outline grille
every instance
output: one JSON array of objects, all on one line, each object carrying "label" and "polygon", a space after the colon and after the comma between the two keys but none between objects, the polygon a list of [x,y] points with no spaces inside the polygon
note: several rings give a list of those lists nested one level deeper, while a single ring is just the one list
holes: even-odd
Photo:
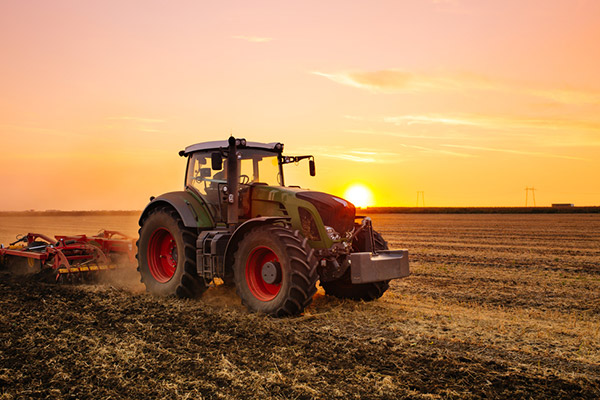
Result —
[{"label": "grille", "polygon": [[319,213],[324,224],[333,228],[343,236],[354,227],[355,207],[350,202],[326,193],[306,191],[295,194],[300,199],[308,201],[314,205]]}]

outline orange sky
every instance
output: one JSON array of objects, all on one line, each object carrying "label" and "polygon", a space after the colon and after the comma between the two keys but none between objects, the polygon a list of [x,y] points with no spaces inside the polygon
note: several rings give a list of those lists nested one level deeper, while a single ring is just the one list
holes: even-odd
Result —
[{"label": "orange sky", "polygon": [[318,177],[310,178],[305,163],[287,177],[286,182],[342,195],[350,185],[359,181],[373,189],[376,206],[414,206],[418,191],[425,191],[426,206],[523,206],[526,186],[535,186],[538,206],[558,202],[600,205],[600,1],[465,1],[461,0],[331,1],[132,1],[2,1],[0,5],[0,183],[0,210],[45,209],[142,209],[150,196],[182,188],[185,163],[176,153],[191,143],[228,138],[229,134],[255,141],[282,141],[290,154],[315,154]]}]

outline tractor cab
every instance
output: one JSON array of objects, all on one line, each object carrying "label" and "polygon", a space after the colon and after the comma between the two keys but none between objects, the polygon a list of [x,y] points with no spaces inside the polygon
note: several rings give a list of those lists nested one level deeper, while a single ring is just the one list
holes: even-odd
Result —
[{"label": "tractor cab", "polygon": [[282,156],[283,144],[279,143],[269,143],[247,142],[243,139],[238,139],[236,150],[237,165],[233,167],[231,163],[222,161],[228,157],[229,145],[228,141],[215,141],[195,144],[187,148],[179,154],[188,157],[185,184],[186,188],[195,192],[202,197],[217,223],[227,221],[227,194],[231,194],[234,185],[228,182],[229,171],[235,167],[237,171],[233,172],[232,179],[238,187],[238,201],[239,205],[238,216],[242,221],[251,218],[252,189],[257,186],[284,186],[283,164],[296,162],[306,158],[310,158],[310,172],[314,177],[314,161],[312,156],[304,156],[286,157]]},{"label": "tractor cab", "polygon": [[[249,143],[248,147],[238,149],[239,171],[239,183],[244,185],[255,184],[261,184],[275,186],[283,186],[282,171],[280,161],[282,144],[271,144]],[[216,142],[207,142],[188,147],[184,152],[189,155],[186,177],[186,186],[190,186],[201,192],[206,194],[206,188],[212,183],[226,183],[228,170],[226,163],[212,161],[222,157],[220,148],[227,148],[227,143],[223,141],[223,146],[218,148],[213,147]],[[275,145],[281,146],[280,150],[276,150]]]}]

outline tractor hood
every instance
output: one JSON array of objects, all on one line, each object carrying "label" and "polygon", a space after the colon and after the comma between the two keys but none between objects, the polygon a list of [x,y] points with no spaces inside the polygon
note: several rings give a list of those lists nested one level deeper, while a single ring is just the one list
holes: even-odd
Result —
[{"label": "tractor hood", "polygon": [[326,193],[313,191],[302,191],[296,193],[296,197],[309,202],[314,205],[319,213],[324,224],[331,227],[343,236],[343,234],[349,231],[354,227],[355,211],[355,206],[347,200]]}]

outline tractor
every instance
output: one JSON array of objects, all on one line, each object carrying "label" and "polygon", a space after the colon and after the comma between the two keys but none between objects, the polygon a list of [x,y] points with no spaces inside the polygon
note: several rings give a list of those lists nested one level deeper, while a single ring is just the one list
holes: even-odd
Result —
[{"label": "tractor", "polygon": [[318,280],[328,296],[368,301],[380,298],[389,287],[389,280],[409,276],[408,250],[389,250],[386,242],[379,233],[373,230],[370,218],[356,216],[355,206],[348,201],[332,195],[284,184],[284,165],[308,159],[310,176],[315,176],[314,156],[284,156],[282,143],[259,143],[231,137],[226,141],[215,141],[193,144],[178,153],[187,160],[184,190],[151,197],[139,220],[139,239],[137,243],[138,270],[147,290],[153,294],[191,298],[200,296],[208,287],[219,282],[226,285],[234,285],[243,304],[252,311],[279,317],[299,314],[311,303]]}]

